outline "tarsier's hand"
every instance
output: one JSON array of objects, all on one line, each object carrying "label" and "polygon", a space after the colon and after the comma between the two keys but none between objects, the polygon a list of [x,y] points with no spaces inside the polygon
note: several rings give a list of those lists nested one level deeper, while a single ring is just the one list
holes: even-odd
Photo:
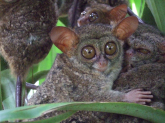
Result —
[{"label": "tarsier's hand", "polygon": [[151,91],[142,91],[142,89],[136,89],[134,90],[133,90],[125,94],[124,101],[131,102],[132,102],[145,105],[147,101],[148,102],[151,102],[151,100],[153,97],[153,95],[151,95]]}]

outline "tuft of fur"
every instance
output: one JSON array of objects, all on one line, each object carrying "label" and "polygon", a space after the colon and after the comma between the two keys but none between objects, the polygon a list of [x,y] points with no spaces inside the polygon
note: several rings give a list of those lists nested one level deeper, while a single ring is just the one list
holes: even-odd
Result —
[{"label": "tuft of fur", "polygon": [[4,15],[0,14],[0,49],[1,54],[7,62],[8,62],[12,72],[15,76],[18,75],[22,76],[24,78],[29,68],[33,64],[37,63],[43,59],[48,53],[52,45],[52,43],[49,37],[49,31],[50,33],[52,27],[55,26],[57,19],[57,14],[56,16],[57,8],[56,3],[52,0],[39,0],[35,1],[31,0],[18,0],[13,3],[10,3],[0,2],[0,9],[1,7],[0,13],[4,13],[2,14]]}]

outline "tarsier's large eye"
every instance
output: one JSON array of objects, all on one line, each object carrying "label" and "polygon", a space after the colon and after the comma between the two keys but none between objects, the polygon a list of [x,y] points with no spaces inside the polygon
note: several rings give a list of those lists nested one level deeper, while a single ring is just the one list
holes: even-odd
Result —
[{"label": "tarsier's large eye", "polygon": [[96,54],[95,49],[91,46],[87,46],[83,47],[83,48],[81,52],[83,57],[87,59],[92,59],[95,55]]},{"label": "tarsier's large eye", "polygon": [[108,42],[105,46],[105,53],[108,55],[114,55],[112,54],[116,53],[117,47],[115,43],[113,42]]},{"label": "tarsier's large eye", "polygon": [[137,52],[145,54],[149,54],[151,52],[149,50],[140,48],[135,50],[137,51]]},{"label": "tarsier's large eye", "polygon": [[98,14],[94,12],[90,14],[89,17],[89,21],[91,22],[95,21],[98,17]]}]

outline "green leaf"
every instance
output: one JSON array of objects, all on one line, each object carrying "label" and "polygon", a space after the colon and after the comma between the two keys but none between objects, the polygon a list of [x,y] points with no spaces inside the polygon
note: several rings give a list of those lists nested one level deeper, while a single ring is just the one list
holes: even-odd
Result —
[{"label": "green leaf", "polygon": [[76,111],[77,109],[81,111],[96,111],[105,112],[121,114],[132,116],[144,119],[150,121],[154,123],[164,123],[165,119],[165,111],[159,109],[155,109],[148,106],[141,105],[133,103],[128,103],[118,102],[114,103],[110,102],[112,103],[90,103],[76,104],[68,106],[63,107],[59,110],[71,110]]},{"label": "green leaf", "polygon": [[3,71],[1,71],[1,76],[2,92],[2,101],[4,109],[13,108],[15,108],[15,87],[16,79],[12,77],[11,73],[10,75],[10,71],[11,70],[7,69]]},{"label": "green leaf", "polygon": [[164,22],[165,18],[164,14],[165,8],[165,0],[146,0],[146,2],[153,15],[156,22],[157,26],[161,32],[162,31],[165,35],[165,20]]},{"label": "green leaf", "polygon": [[[2,101],[2,93],[1,80],[1,65],[0,68],[0,110],[3,110]],[[0,59],[0,65],[1,63],[1,57]]]},{"label": "green leaf", "polygon": [[0,57],[1,61],[1,71],[9,68],[8,65],[8,64],[1,55]]},{"label": "green leaf", "polygon": [[22,119],[30,119],[38,117],[44,113],[52,110],[56,110],[59,109],[59,108],[69,104],[72,104],[70,103],[58,103],[54,104],[45,104],[41,105],[27,106],[21,107],[10,109],[5,110],[1,111],[0,112],[0,122],[4,121]]},{"label": "green leaf", "polygon": [[165,119],[165,111],[158,109],[153,108],[148,106],[141,105],[133,103],[126,103],[118,102],[114,103],[112,102],[108,103],[108,102],[103,103],[99,103],[81,102],[71,102],[69,103],[58,103],[46,104],[31,106],[26,106],[13,109],[0,111],[0,122],[9,120],[24,119],[30,119],[35,118],[43,114],[44,113],[57,110],[64,110],[75,111],[79,110],[84,111],[97,111],[113,113],[122,114],[138,117],[155,123],[164,123]]},{"label": "green leaf", "polygon": [[147,4],[146,3],[142,14],[142,15],[141,19],[146,23],[152,25],[156,27],[156,23],[152,14],[150,10],[151,9],[149,9]]},{"label": "green leaf", "polygon": [[54,117],[42,120],[30,122],[24,122],[27,123],[59,123],[64,120],[68,118],[73,115],[73,114],[77,112],[78,111],[69,111],[67,112]]},{"label": "green leaf", "polygon": [[3,103],[4,109],[10,109],[15,108],[15,98],[12,94],[11,96],[8,96],[4,101],[3,99]]},{"label": "green leaf", "polygon": [[50,70],[45,70],[38,72],[33,75],[33,77],[31,77],[27,78],[26,82],[33,84],[35,84],[35,82],[46,77],[46,76],[49,71]]},{"label": "green leaf", "polygon": [[26,78],[27,79],[25,80],[30,83],[29,81],[26,80],[32,79],[31,80],[33,79],[33,75],[38,72],[38,68],[39,64],[34,64],[29,70],[28,74]]},{"label": "green leaf", "polygon": [[142,17],[143,9],[144,11],[145,1],[144,0],[129,0],[129,4],[134,13],[141,18]]}]

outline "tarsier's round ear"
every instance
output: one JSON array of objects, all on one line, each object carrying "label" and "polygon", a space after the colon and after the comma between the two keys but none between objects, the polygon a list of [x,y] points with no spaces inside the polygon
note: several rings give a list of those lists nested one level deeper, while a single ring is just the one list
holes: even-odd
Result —
[{"label": "tarsier's round ear", "polygon": [[125,40],[135,32],[138,26],[138,20],[135,16],[131,16],[126,18],[118,24],[113,30],[113,34],[119,39],[121,40]]},{"label": "tarsier's round ear", "polygon": [[125,4],[121,4],[123,5],[120,5],[116,7],[109,11],[109,15],[111,22],[110,24],[113,25],[114,23],[114,25],[119,23],[122,19],[124,19],[127,13],[127,5]]},{"label": "tarsier's round ear", "polygon": [[50,37],[54,45],[61,50],[61,51],[69,56],[70,56],[70,52],[73,48],[77,46],[78,41],[78,37],[75,32],[68,28],[64,27],[55,27],[51,30],[50,35]]}]

